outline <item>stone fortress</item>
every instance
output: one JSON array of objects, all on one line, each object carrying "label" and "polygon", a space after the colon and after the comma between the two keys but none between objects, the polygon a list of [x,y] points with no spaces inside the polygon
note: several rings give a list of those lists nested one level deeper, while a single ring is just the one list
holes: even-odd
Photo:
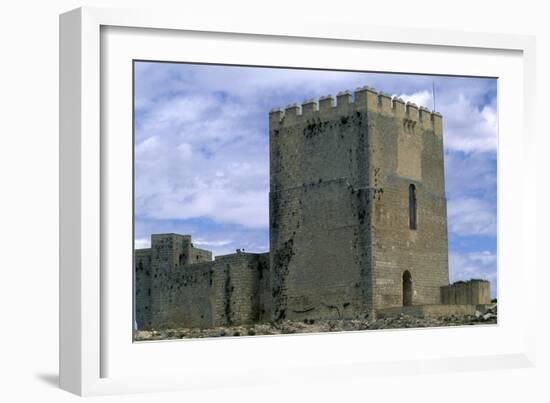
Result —
[{"label": "stone fortress", "polygon": [[424,315],[443,313],[472,313],[476,306],[490,303],[489,281],[479,280],[449,284],[446,202],[444,176],[442,115],[366,87],[361,87],[353,95],[348,91],[339,93],[335,99],[329,96],[271,111],[269,115],[270,145],[270,253],[238,253],[212,258],[212,252],[195,248],[189,235],[153,234],[150,248],[135,250],[135,318],[139,329],[224,326],[286,320],[361,319],[402,312]]}]

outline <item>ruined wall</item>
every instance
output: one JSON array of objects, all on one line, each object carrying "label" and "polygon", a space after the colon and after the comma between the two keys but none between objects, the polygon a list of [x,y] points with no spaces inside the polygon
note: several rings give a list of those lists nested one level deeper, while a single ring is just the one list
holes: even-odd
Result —
[{"label": "ruined wall", "polygon": [[[209,258],[212,252],[195,249],[191,245],[191,237],[174,234],[154,234],[152,238],[152,248],[145,250],[136,250],[136,300],[136,318],[139,329],[181,327],[207,327],[258,322],[269,319],[265,314],[265,309],[269,309],[270,305],[266,299],[270,294],[268,254],[239,253],[218,257],[213,261],[205,261],[197,263],[186,263],[186,259],[193,261]],[[149,267],[144,266],[149,261]]]},{"label": "ruined wall", "polygon": [[469,304],[476,305],[489,304],[491,299],[490,296],[490,285],[489,281],[483,280],[478,280],[474,279],[466,282],[458,282],[445,286],[441,287],[441,303],[444,304],[454,305],[459,304]]}]

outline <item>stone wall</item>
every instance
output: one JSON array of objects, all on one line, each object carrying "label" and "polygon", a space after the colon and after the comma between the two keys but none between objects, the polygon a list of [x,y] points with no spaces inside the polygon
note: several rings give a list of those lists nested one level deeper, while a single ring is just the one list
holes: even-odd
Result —
[{"label": "stone wall", "polygon": [[224,275],[220,277],[221,282],[213,290],[217,303],[216,310],[217,314],[214,321],[214,325],[222,325],[245,324],[258,322],[266,318],[264,313],[266,304],[266,298],[269,294],[269,284],[266,280],[269,276],[267,263],[269,258],[268,254],[241,253],[216,257],[214,270]]},{"label": "stone wall", "polygon": [[141,328],[149,328],[151,325],[151,298],[152,286],[151,281],[152,277],[151,272],[151,248],[147,249],[139,249],[135,250],[135,259],[134,264],[135,268],[134,279],[135,316],[135,320]]},{"label": "stone wall", "polygon": [[490,304],[491,299],[490,296],[490,281],[474,279],[466,282],[457,282],[447,286],[441,287],[441,304],[466,304],[479,305]]},{"label": "stone wall", "polygon": [[333,99],[328,97],[320,100],[320,111],[316,111],[316,102],[308,101],[303,104],[301,114],[298,106],[292,105],[284,111],[275,110],[270,113],[270,216],[271,269],[273,293],[273,319],[307,319],[352,318],[366,314],[368,286],[368,228],[370,219],[366,211],[369,201],[368,192],[367,126],[363,115],[353,109],[350,93],[342,93],[337,97],[337,107],[332,107]]},{"label": "stone wall", "polygon": [[186,264],[190,264],[202,262],[208,262],[212,261],[212,252],[207,250],[201,249],[194,247],[192,243],[190,243],[188,249],[187,254],[188,258],[187,259]]},{"label": "stone wall", "polygon": [[[174,234],[154,234],[152,238],[152,248],[135,251],[135,287],[136,320],[139,329],[182,327],[206,327],[253,323],[269,319],[270,299],[269,254],[238,253],[217,257],[214,261],[208,260],[212,253],[192,247],[191,237]],[[200,259],[207,260],[197,263],[193,262]]]}]

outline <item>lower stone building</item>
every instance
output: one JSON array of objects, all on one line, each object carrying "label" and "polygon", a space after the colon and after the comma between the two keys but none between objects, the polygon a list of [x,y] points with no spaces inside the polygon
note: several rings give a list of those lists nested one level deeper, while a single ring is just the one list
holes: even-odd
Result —
[{"label": "lower stone building", "polygon": [[151,248],[135,250],[135,318],[139,329],[179,327],[201,327],[224,326],[245,323],[254,323],[270,319],[270,285],[268,252],[261,254],[238,252],[234,254],[218,256],[213,261],[211,252],[195,248],[189,235],[169,234],[156,234],[151,236]]}]

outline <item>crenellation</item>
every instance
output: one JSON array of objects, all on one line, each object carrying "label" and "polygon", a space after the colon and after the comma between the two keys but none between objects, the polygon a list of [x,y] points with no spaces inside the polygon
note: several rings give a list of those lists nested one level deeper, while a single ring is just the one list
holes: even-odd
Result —
[{"label": "crenellation", "polygon": [[391,115],[393,114],[392,99],[392,97],[388,94],[381,92],[380,92],[378,96],[378,102],[381,113]]},{"label": "crenellation", "polygon": [[354,93],[355,99],[355,108],[358,109],[366,109],[367,105],[368,91],[370,87],[366,86],[362,86],[364,87],[360,87],[356,88]]},{"label": "crenellation", "polygon": [[272,126],[276,125],[280,123],[284,116],[284,110],[281,108],[274,108],[270,111],[269,118],[269,122]]},{"label": "crenellation", "polygon": [[288,105],[285,109],[284,118],[283,122],[286,124],[296,123],[301,116],[301,108],[299,104],[295,103]]},{"label": "crenellation", "polygon": [[433,112],[432,114],[433,128],[434,132],[438,137],[442,138],[443,134],[443,128],[442,115],[438,112]]},{"label": "crenellation", "polygon": [[413,103],[403,101],[402,99],[383,92],[379,92],[369,86],[357,87],[354,92],[344,91],[339,92],[336,97],[329,95],[323,96],[318,99],[310,99],[303,101],[301,105],[297,103],[290,104],[285,109],[279,108],[273,108],[269,114],[269,121],[271,128],[284,127],[291,127],[296,124],[303,124],[307,119],[316,118],[330,120],[337,116],[349,114],[353,111],[369,111],[408,120],[405,125],[410,128],[414,127],[417,122],[422,122],[422,126],[431,127],[426,121],[434,119],[434,112],[430,112],[428,108],[420,107]]},{"label": "crenellation", "polygon": [[353,102],[351,91],[340,91],[336,96],[336,106],[338,107],[347,106]]},{"label": "crenellation", "polygon": [[427,108],[422,106],[420,107],[419,108],[419,121],[422,122],[422,126],[427,129],[432,128],[433,124],[432,115],[431,111]]},{"label": "crenellation", "polygon": [[320,97],[319,102],[319,110],[320,114],[331,111],[334,107],[335,98],[331,95],[326,95],[328,96],[324,96]]},{"label": "crenellation", "polygon": [[366,109],[373,112],[378,111],[379,107],[379,94],[374,88],[366,86]]},{"label": "crenellation", "polygon": [[354,107],[353,106],[352,93],[349,91],[342,91],[337,94],[336,99],[336,107],[339,114],[344,114],[349,112],[350,108]]},{"label": "crenellation", "polygon": [[405,106],[405,102],[403,99],[396,97],[395,96],[392,100],[393,113],[397,118],[401,118],[405,117],[406,111]]},{"label": "crenellation", "polygon": [[418,107],[415,103],[407,102],[406,105],[406,115],[407,119],[417,122],[419,118],[419,111]]},{"label": "crenellation", "polygon": [[314,114],[313,113],[317,111],[317,100],[313,99],[305,100],[302,104],[302,115],[305,117],[310,117]]}]

